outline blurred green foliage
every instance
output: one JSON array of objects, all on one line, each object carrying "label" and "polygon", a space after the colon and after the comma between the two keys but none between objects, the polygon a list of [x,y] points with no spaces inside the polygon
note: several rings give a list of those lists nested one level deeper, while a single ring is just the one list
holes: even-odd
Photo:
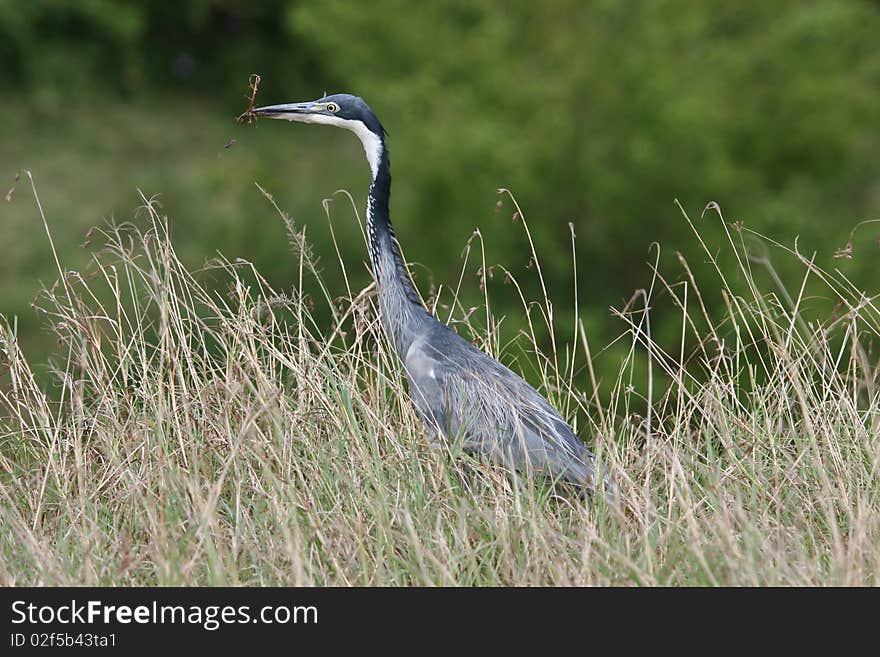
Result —
[{"label": "blurred green foliage", "polygon": [[[880,3],[864,1],[704,3],[682,0],[644,2],[561,0],[540,3],[449,0],[430,2],[311,0],[152,2],[125,0],[0,2],[0,89],[9,119],[0,131],[4,177],[31,166],[68,245],[110,214],[127,219],[136,203],[135,187],[160,194],[179,231],[178,244],[195,259],[221,252],[254,260],[282,288],[294,269],[268,206],[250,183],[258,181],[304,224],[326,262],[335,260],[319,201],[345,186],[362,206],[367,174],[354,138],[297,126],[261,124],[237,129],[226,121],[243,109],[247,76],[258,71],[264,78],[257,101],[269,103],[316,98],[324,89],[364,95],[389,129],[395,184],[392,214],[408,258],[424,264],[438,283],[456,286],[462,248],[477,226],[486,239],[487,259],[520,274],[529,297],[538,291],[523,230],[512,230],[510,202],[497,212],[498,188],[511,188],[530,223],[564,338],[571,325],[573,284],[569,221],[576,230],[580,305],[596,343],[603,344],[621,327],[608,314],[648,280],[651,242],[663,244],[662,262],[674,278],[681,275],[673,251],[682,251],[698,271],[703,260],[673,200],[678,199],[718,248],[719,221],[698,216],[709,201],[718,201],[728,221],[742,220],[745,225],[811,254],[825,267],[840,266],[870,292],[876,291],[877,229],[856,233],[853,260],[832,260],[858,221],[880,217]],[[15,255],[1,268],[2,313],[23,315],[38,278],[51,279],[51,267],[30,205],[4,207],[0,235]],[[364,261],[363,245],[352,221],[336,227],[347,262]],[[499,315],[519,302],[499,278],[491,283]],[[477,305],[481,297],[469,263],[464,296]],[[679,326],[660,315],[654,329],[673,338]],[[357,284],[367,281],[364,267],[347,267]],[[240,145],[226,151],[221,143],[234,134]],[[415,270],[425,291],[425,269]]]}]

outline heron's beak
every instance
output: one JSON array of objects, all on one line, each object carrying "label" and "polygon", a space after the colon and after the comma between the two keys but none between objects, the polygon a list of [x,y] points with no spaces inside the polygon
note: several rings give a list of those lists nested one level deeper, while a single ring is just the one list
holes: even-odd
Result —
[{"label": "heron's beak", "polygon": [[305,117],[312,115],[319,112],[323,109],[323,104],[312,102],[306,102],[304,103],[295,103],[266,106],[253,109],[252,113],[260,117],[291,120],[292,121],[303,121]]}]

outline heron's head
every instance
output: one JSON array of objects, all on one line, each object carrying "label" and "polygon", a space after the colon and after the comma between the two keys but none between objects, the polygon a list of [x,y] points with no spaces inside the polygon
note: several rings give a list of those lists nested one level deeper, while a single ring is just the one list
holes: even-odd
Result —
[{"label": "heron's head", "polygon": [[375,114],[367,104],[359,97],[348,94],[334,94],[325,96],[315,101],[283,104],[255,108],[251,111],[257,116],[306,123],[336,126],[350,130],[359,137],[363,145],[375,177],[384,146],[385,131]]}]

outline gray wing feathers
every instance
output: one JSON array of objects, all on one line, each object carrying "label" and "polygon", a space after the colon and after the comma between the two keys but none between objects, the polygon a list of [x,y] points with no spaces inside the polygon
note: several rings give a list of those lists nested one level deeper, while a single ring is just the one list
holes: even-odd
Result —
[{"label": "gray wing feathers", "polygon": [[511,467],[542,473],[581,485],[593,486],[595,474],[594,458],[560,415],[533,387],[500,363],[461,338],[445,326],[438,324],[439,329],[413,341],[403,359],[414,404],[431,431],[452,440],[462,440],[465,449],[483,453]]}]

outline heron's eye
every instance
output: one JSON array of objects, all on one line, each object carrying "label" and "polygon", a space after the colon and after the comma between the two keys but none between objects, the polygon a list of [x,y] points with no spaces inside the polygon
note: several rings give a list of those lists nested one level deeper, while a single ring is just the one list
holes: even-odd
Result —
[{"label": "heron's eye", "polygon": [[340,108],[339,107],[336,103],[331,102],[326,105],[326,110],[332,113],[334,113],[338,112]]}]

